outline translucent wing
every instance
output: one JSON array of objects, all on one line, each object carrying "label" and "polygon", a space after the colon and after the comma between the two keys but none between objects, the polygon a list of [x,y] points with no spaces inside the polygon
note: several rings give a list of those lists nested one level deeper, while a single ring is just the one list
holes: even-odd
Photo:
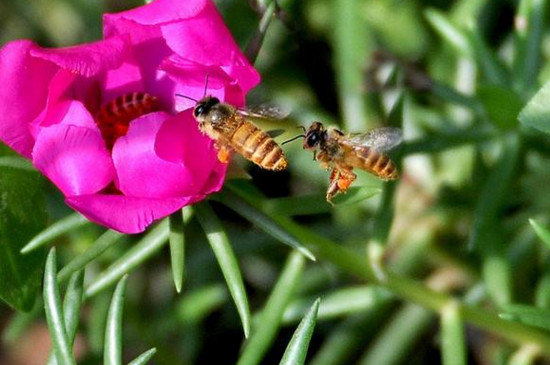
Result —
[{"label": "translucent wing", "polygon": [[290,114],[289,110],[279,105],[271,103],[264,103],[262,104],[247,106],[246,109],[239,109],[239,112],[244,115],[253,118],[281,119],[285,118]]},{"label": "translucent wing", "polygon": [[283,129],[272,129],[274,130],[269,130],[265,132],[272,138],[275,138],[285,133],[285,130]]},{"label": "translucent wing", "polygon": [[348,137],[349,143],[357,147],[361,147],[363,146],[370,147],[382,152],[387,151],[401,143],[403,138],[401,129],[390,127],[381,127],[362,134],[353,134]]}]

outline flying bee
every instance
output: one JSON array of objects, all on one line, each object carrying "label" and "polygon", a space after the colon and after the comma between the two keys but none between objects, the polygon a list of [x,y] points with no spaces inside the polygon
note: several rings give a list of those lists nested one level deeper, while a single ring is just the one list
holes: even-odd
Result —
[{"label": "flying bee", "polygon": [[[280,119],[285,116],[276,108],[267,106],[256,110],[241,110],[229,104],[220,102],[218,98],[211,96],[207,96],[197,101],[192,114],[199,124],[200,131],[216,141],[215,145],[218,150],[218,160],[223,163],[228,163],[233,150],[264,169],[279,171],[287,168],[287,162],[282,149],[269,134],[261,129],[252,122],[252,118]],[[183,95],[178,95],[188,98]]]},{"label": "flying bee", "polygon": [[363,134],[353,134],[347,135],[333,127],[324,128],[323,124],[319,122],[313,122],[308,130],[304,129],[304,135],[297,136],[283,143],[289,142],[300,137],[304,138],[303,149],[314,151],[314,157],[320,164],[322,168],[331,169],[329,184],[326,195],[327,202],[331,202],[333,197],[341,192],[345,193],[356,178],[353,168],[358,168],[366,171],[384,180],[393,180],[399,177],[396,166],[384,152],[394,147],[402,141],[402,133],[400,129],[388,127],[375,129]]},{"label": "flying bee", "polygon": [[118,137],[126,135],[131,121],[143,115],[160,110],[160,104],[156,97],[146,93],[139,92],[135,92],[122,95],[110,101],[102,106],[96,115],[95,120],[99,128],[108,148],[112,149],[114,143]]}]

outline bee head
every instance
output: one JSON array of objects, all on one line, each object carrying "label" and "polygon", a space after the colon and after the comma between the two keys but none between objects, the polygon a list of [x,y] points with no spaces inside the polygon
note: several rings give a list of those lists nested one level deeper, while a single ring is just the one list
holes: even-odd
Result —
[{"label": "bee head", "polygon": [[194,117],[200,122],[204,122],[209,114],[212,108],[216,105],[220,104],[220,101],[217,97],[208,96],[198,101],[193,111]]},{"label": "bee head", "polygon": [[307,131],[304,138],[303,147],[305,149],[314,149],[318,148],[323,141],[324,141],[326,132],[321,122],[313,122]]}]

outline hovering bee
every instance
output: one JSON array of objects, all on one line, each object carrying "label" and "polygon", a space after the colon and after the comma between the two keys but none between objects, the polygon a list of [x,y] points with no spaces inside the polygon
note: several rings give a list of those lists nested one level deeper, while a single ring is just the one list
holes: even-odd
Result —
[{"label": "hovering bee", "polygon": [[400,129],[388,127],[375,129],[363,134],[355,134],[347,135],[333,127],[324,128],[323,124],[319,122],[313,122],[307,131],[304,127],[304,135],[299,135],[283,143],[286,143],[300,137],[304,138],[303,149],[314,151],[314,159],[320,162],[321,168],[332,169],[326,196],[327,201],[331,202],[333,197],[341,192],[345,193],[356,178],[356,174],[351,171],[355,168],[362,169],[384,180],[393,180],[398,178],[397,167],[384,152],[399,144],[402,139],[402,133]]},{"label": "hovering bee", "polygon": [[140,116],[156,111],[160,110],[160,104],[156,97],[146,93],[139,92],[135,92],[122,95],[110,101],[102,106],[96,115],[95,120],[99,128],[108,148],[112,149],[115,141],[117,138],[126,134],[128,130],[130,122]]},{"label": "hovering bee", "polygon": [[[197,101],[192,114],[198,122],[201,131],[216,141],[219,162],[228,163],[232,152],[235,151],[264,169],[279,171],[287,168],[287,161],[281,148],[268,133],[264,131],[251,122],[250,118],[262,118],[279,119],[283,116],[281,111],[273,107],[266,106],[257,110],[241,110],[229,104],[220,102],[218,98],[211,96],[207,96]],[[183,95],[177,95],[189,98]]]}]

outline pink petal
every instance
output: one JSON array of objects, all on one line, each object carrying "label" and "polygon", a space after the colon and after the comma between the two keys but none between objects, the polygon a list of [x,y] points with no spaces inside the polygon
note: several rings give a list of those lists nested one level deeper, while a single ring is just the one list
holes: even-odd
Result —
[{"label": "pink petal", "polygon": [[133,56],[126,59],[118,69],[108,71],[105,75],[102,83],[101,104],[104,104],[114,99],[119,96],[137,91],[145,91],[141,70],[137,62],[133,58]]},{"label": "pink petal", "polygon": [[175,22],[162,26],[162,32],[168,46],[180,57],[206,66],[213,65],[224,66],[228,75],[239,83],[245,92],[257,84],[260,80],[259,75],[246,59],[235,42],[214,5],[209,2],[203,11],[197,16],[186,21]]},{"label": "pink petal", "polygon": [[[214,166],[213,160],[202,154],[201,147],[205,147],[203,136],[198,131],[192,132],[191,128],[187,128],[186,133],[172,135],[172,140],[178,141],[183,155],[172,161],[160,158],[155,151],[155,143],[159,129],[165,124],[172,125],[169,121],[176,118],[171,118],[167,113],[160,112],[148,114],[132,121],[127,135],[118,139],[113,149],[113,159],[117,173],[119,190],[128,196],[163,198],[201,194],[204,186]],[[177,148],[169,153],[175,154],[179,152]],[[182,150],[181,145],[186,145]],[[193,122],[196,130],[196,122]],[[187,162],[192,159],[192,163]]]},{"label": "pink petal", "polygon": [[48,113],[40,123],[40,127],[47,127],[53,125],[62,123],[66,125],[71,125],[93,129],[97,128],[93,118],[82,102],[71,100],[66,100],[57,103],[50,108]]},{"label": "pink petal", "polygon": [[202,171],[211,170],[218,163],[217,156],[217,152],[214,146],[214,141],[199,131],[197,122],[192,116],[192,110],[187,110],[176,115],[168,120],[160,126],[156,137],[155,148],[155,152],[160,158],[185,165],[194,171]]},{"label": "pink petal", "polygon": [[[138,68],[141,76],[140,84],[143,88],[142,90],[158,97],[165,102],[173,99],[173,92],[174,86],[172,81],[166,76],[164,72],[158,69],[160,63],[171,54],[171,50],[167,47],[160,30],[159,26],[149,25],[142,25],[134,21],[128,20],[122,17],[113,17],[105,16],[104,32],[105,36],[110,36],[123,34],[127,34],[130,38],[133,49],[133,56],[135,60],[135,64]],[[105,87],[112,88],[110,81]]]},{"label": "pink petal", "polygon": [[[186,61],[197,65],[217,67],[221,66],[234,82],[242,83],[241,87],[245,92],[260,82],[260,77],[253,67],[248,63],[231,37],[215,7],[210,1],[195,1],[200,12],[188,11],[189,2],[184,5],[180,2],[173,0],[156,1],[146,6],[123,13],[106,15],[104,19],[104,32],[105,36],[128,34],[134,47],[135,56],[140,68],[143,79],[145,90],[159,97],[165,101],[172,100],[175,88],[173,81],[166,76],[159,66],[166,58],[174,56],[174,52]],[[142,9],[146,9],[153,4],[158,13],[144,14],[147,19],[143,19],[141,15],[134,17],[134,12],[141,14]],[[167,8],[173,14],[162,14]]]},{"label": "pink petal", "polygon": [[228,167],[229,164],[219,163],[218,161],[215,165],[203,187],[202,190],[205,194],[210,194],[221,190],[225,181],[225,178]]},{"label": "pink petal", "polygon": [[114,69],[120,66],[125,54],[130,50],[128,37],[124,36],[117,36],[108,38],[104,40],[81,45],[63,48],[46,48],[36,47],[30,50],[30,54],[35,57],[52,62],[61,68],[66,69],[80,75],[87,77],[94,76],[109,69]]},{"label": "pink petal", "polygon": [[113,24],[122,19],[127,20],[144,25],[156,25],[164,23],[171,22],[193,17],[203,9],[208,1],[204,0],[187,0],[183,4],[181,0],[156,0],[149,4],[128,11],[112,14],[108,14],[104,15],[104,24]]},{"label": "pink petal", "polygon": [[[71,84],[74,82],[76,75],[64,69],[59,69],[49,82],[48,88],[48,94],[45,108],[42,111],[31,124],[31,132],[34,138],[36,138],[37,127],[43,124],[45,120],[50,120],[52,119],[50,115],[54,112],[57,105],[63,100],[67,100]],[[47,126],[55,123],[46,123]]]},{"label": "pink petal", "polygon": [[[226,73],[217,66],[204,66],[176,57],[170,57],[161,64],[160,68],[166,72],[175,85],[172,96],[175,111],[180,111],[192,108],[196,105],[196,102],[187,98],[199,100],[206,96],[215,96],[221,100],[225,100],[225,91],[224,87],[232,82]],[[183,95],[189,98],[182,97],[177,95]]]},{"label": "pink petal", "polygon": [[34,165],[45,175],[67,196],[95,193],[106,187],[113,180],[114,171],[111,159],[98,129],[92,129],[66,124],[59,124],[42,129],[38,136],[32,153]]},{"label": "pink petal", "polygon": [[120,232],[130,234],[143,232],[153,221],[164,217],[180,209],[184,206],[188,205],[203,199],[205,196],[194,196],[166,199],[154,199],[134,197],[130,197],[118,195],[91,194],[66,198],[66,203],[74,209],[82,214],[92,221]]},{"label": "pink petal", "polygon": [[33,57],[28,54],[35,46],[31,41],[15,41],[7,44],[0,51],[0,107],[0,139],[12,148],[24,156],[30,158],[34,141],[27,126],[41,111],[45,106],[47,94],[47,84],[56,72],[56,67],[48,62]]}]

